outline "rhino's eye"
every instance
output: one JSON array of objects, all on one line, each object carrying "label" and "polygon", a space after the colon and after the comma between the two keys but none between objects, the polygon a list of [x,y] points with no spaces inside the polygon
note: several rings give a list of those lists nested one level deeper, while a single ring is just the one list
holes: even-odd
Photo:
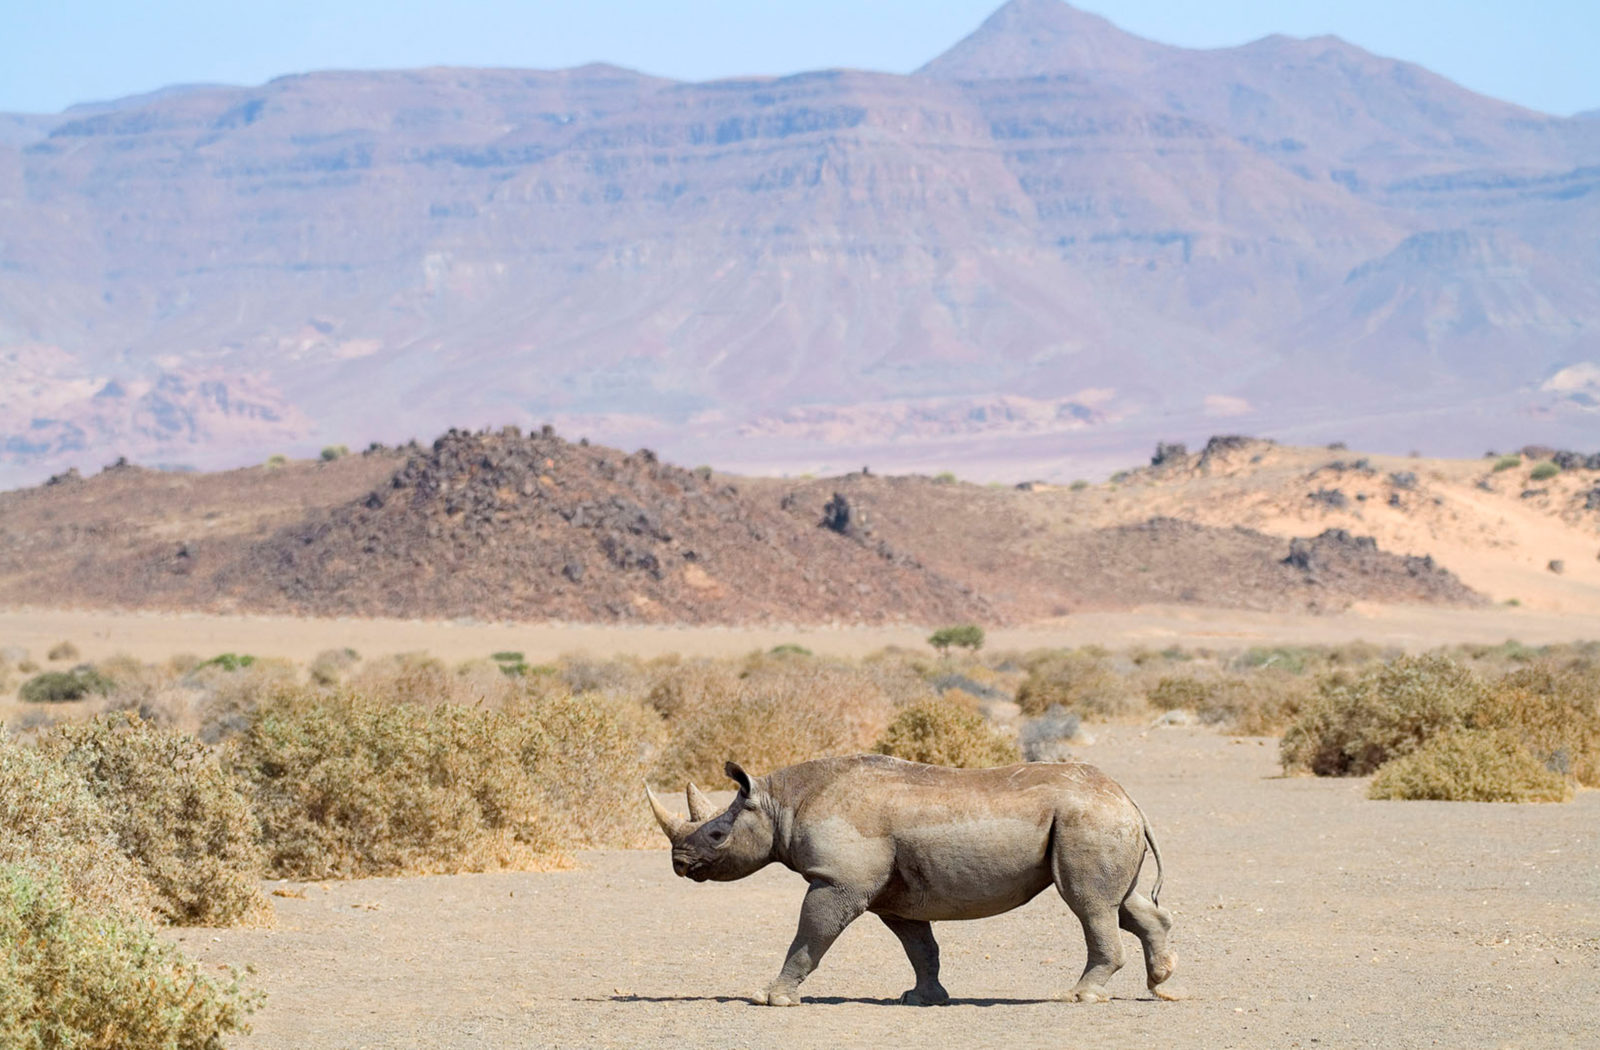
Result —
[{"label": "rhino's eye", "polygon": [[713,844],[721,843],[727,837],[727,833],[720,829],[714,829],[709,833],[709,837]]}]

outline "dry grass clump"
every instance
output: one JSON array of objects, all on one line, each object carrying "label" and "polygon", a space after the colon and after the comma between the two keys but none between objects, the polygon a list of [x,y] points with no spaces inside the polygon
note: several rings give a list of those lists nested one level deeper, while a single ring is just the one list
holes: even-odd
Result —
[{"label": "dry grass clump", "polygon": [[1564,667],[1548,661],[1506,675],[1480,698],[1470,714],[1470,725],[1480,729],[1499,729],[1515,737],[1530,754],[1553,771],[1568,775],[1584,786],[1600,787],[1600,669],[1575,662]]},{"label": "dry grass clump", "polygon": [[1322,677],[1317,691],[1288,728],[1281,741],[1280,754],[1285,768],[1329,776],[1365,775],[1375,771],[1386,762],[1417,750],[1431,737],[1444,730],[1461,727],[1485,695],[1485,685],[1471,670],[1444,656],[1404,657],[1357,675],[1338,672]]},{"label": "dry grass clump", "polygon": [[1054,705],[1085,717],[1106,720],[1128,717],[1144,712],[1144,701],[1125,675],[1118,674],[1108,654],[1094,646],[1081,649],[1054,651],[1029,657],[1028,675],[1017,691],[1016,700],[1025,715],[1038,716]]},{"label": "dry grass clump", "polygon": [[0,733],[0,864],[23,867],[43,878],[59,878],[72,898],[99,913],[121,912],[142,918],[153,914],[154,891],[132,860],[118,849],[112,821],[83,780],[29,746]]},{"label": "dry grass clump", "polygon": [[926,764],[971,768],[1005,765],[1022,760],[1016,744],[999,735],[981,716],[959,703],[945,699],[935,699],[905,707],[897,713],[873,748],[876,752]]},{"label": "dry grass clump", "polygon": [[47,661],[52,662],[70,661],[79,659],[80,653],[77,647],[70,641],[64,640],[51,647],[47,653]]},{"label": "dry grass clump", "polygon": [[1523,746],[1514,734],[1505,731],[1464,729],[1442,732],[1416,750],[1383,765],[1369,787],[1368,798],[1492,802],[1563,802],[1571,799],[1573,791],[1569,778],[1549,769]]},{"label": "dry grass clump", "polygon": [[162,729],[125,714],[113,714],[84,723],[61,725],[47,732],[38,743],[41,755],[80,779],[99,802],[121,851],[133,859],[155,891],[153,909],[164,920],[173,924],[218,926],[263,921],[270,912],[257,884],[263,861],[256,839],[256,822],[241,791],[242,783],[221,768],[202,744],[187,734]]},{"label": "dry grass clump", "polygon": [[542,742],[532,722],[499,711],[445,704],[387,703],[349,691],[319,696],[283,692],[260,706],[247,730],[231,742],[231,764],[249,783],[271,874],[299,878],[339,878],[538,867],[559,861],[561,842],[545,800],[523,763],[525,751],[539,752]]},{"label": "dry grass clump", "polygon": [[0,1045],[12,1050],[64,1050],[68,1048],[115,1050],[214,1050],[228,1033],[249,1029],[244,1019],[260,999],[242,991],[236,978],[224,986],[213,982],[201,969],[136,918],[98,910],[55,879],[16,865],[0,863],[0,960]]},{"label": "dry grass clump", "polygon": [[731,697],[709,691],[675,709],[667,723],[671,739],[656,763],[653,776],[661,782],[677,784],[688,778],[714,782],[721,780],[724,762],[732,758],[751,770],[766,771],[814,758],[865,751],[883,734],[893,713],[894,704],[888,692],[875,680],[852,669],[813,660],[797,660],[773,667],[766,667],[740,678]]}]

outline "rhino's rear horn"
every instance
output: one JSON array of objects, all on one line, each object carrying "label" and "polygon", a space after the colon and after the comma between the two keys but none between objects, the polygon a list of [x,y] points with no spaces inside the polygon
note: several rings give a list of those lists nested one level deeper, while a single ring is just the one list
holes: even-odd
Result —
[{"label": "rhino's rear horn", "polygon": [[708,797],[690,781],[686,787],[686,795],[690,821],[697,823],[707,820],[715,813],[715,806]]},{"label": "rhino's rear horn", "polygon": [[688,828],[685,822],[674,814],[667,810],[646,783],[646,790],[653,813],[658,823],[669,839],[675,844],[687,834]]}]

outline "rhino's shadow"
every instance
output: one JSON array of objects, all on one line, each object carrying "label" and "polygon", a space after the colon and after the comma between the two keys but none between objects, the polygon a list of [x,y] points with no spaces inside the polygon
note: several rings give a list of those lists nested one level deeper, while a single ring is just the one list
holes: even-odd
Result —
[{"label": "rhino's shadow", "polygon": [[[617,1002],[686,1003],[702,1002],[733,1003],[764,1007],[765,1004],[754,998],[746,996],[642,995],[635,994],[606,996],[607,1001]],[[952,997],[947,1006],[976,1006],[981,1007],[1004,1006],[1042,1005],[1062,1002],[1057,998],[964,998]],[[901,1007],[899,998],[876,998],[829,996],[806,996],[803,1002],[808,1005],[832,1006],[848,1004]]]}]

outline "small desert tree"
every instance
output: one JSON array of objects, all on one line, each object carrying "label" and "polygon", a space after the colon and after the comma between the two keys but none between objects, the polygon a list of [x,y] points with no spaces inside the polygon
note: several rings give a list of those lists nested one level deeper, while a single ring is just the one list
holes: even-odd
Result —
[{"label": "small desert tree", "polygon": [[942,654],[947,653],[951,647],[965,648],[974,652],[983,646],[985,638],[981,627],[971,624],[964,624],[944,627],[937,630],[928,638],[928,643]]}]

